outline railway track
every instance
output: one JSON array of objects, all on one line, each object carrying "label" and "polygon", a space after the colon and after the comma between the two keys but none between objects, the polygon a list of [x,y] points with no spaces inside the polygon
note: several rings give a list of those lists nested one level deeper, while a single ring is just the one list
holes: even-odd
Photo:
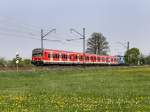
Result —
[{"label": "railway track", "polygon": [[[24,72],[25,71],[30,72],[39,71],[43,71],[58,70],[66,70],[71,69],[69,70],[74,69],[72,70],[77,69],[84,69],[97,68],[101,68],[99,69],[104,68],[110,68],[119,67],[117,68],[122,67],[129,67],[127,66],[80,66],[82,65],[76,66],[62,66],[58,65],[60,66],[56,65],[52,65],[54,66],[40,66],[26,67],[19,67],[19,72]],[[0,72],[16,72],[17,70],[17,68],[15,67],[0,67]]]},{"label": "railway track", "polygon": [[[69,70],[73,69],[71,70],[78,69],[76,70],[80,69],[84,69],[82,70],[86,69],[90,69],[94,68],[92,69],[97,68],[95,69],[100,68],[98,69],[106,68],[110,69],[111,68],[122,68],[137,67],[150,67],[149,65],[141,66],[80,66],[82,65],[76,66],[62,66],[58,65],[60,66],[56,65],[52,65],[54,66],[39,66],[25,67],[19,67],[19,72],[30,72],[43,71],[58,70],[67,70],[71,69]],[[17,71],[16,67],[0,67],[0,72],[15,72]]]}]

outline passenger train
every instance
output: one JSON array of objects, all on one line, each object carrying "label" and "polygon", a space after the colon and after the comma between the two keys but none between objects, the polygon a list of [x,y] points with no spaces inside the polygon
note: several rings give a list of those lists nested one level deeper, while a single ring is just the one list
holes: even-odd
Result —
[{"label": "passenger train", "polygon": [[77,52],[72,52],[60,50],[55,50],[47,49],[35,48],[37,49],[33,49],[32,54],[32,64],[37,65],[35,66],[48,65],[84,65],[82,64],[89,65],[119,65],[124,63],[123,58],[124,57],[118,56],[101,55],[91,54],[85,53],[85,54]]}]

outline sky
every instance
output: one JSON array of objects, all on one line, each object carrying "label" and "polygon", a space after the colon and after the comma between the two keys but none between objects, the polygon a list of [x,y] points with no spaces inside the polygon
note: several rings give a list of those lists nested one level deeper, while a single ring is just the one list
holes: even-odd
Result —
[{"label": "sky", "polygon": [[45,38],[53,40],[61,40],[61,42],[49,41],[44,40],[44,48],[71,51],[82,52],[82,40],[67,42],[66,39],[81,38],[77,33],[71,33],[69,29],[72,28],[81,33],[83,28],[87,29],[86,30],[86,40],[90,37],[93,32],[98,32],[103,34],[106,38],[109,43],[110,48],[109,55],[123,55],[126,49],[126,45],[128,40],[130,43],[130,48],[135,47],[139,48],[142,53],[146,55],[150,54],[150,18],[150,0],[0,0],[0,57],[3,57],[7,59],[13,59],[18,51],[20,56],[24,58],[31,58],[32,53],[32,49],[41,47],[40,40],[40,32],[42,28],[45,34],[52,29],[56,27],[56,33],[54,32],[51,33]]}]

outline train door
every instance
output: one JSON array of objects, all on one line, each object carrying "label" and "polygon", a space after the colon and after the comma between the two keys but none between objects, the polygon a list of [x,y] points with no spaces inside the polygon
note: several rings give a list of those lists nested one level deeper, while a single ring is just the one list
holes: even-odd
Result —
[{"label": "train door", "polygon": [[69,53],[69,62],[72,63],[74,62],[74,54],[73,53]]},{"label": "train door", "polygon": [[61,61],[64,63],[68,62],[68,56],[66,52],[62,52],[61,55]]},{"label": "train door", "polygon": [[59,58],[60,56],[58,51],[53,51],[52,55],[53,61],[54,62],[58,62],[59,60]]},{"label": "train door", "polygon": [[83,62],[83,54],[79,54],[79,63],[82,64]]}]

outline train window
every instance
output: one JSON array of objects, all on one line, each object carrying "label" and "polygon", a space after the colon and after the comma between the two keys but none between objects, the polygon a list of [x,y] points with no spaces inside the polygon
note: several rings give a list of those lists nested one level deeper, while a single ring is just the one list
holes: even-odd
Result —
[{"label": "train window", "polygon": [[61,57],[59,56],[61,55],[57,54],[57,58]]},{"label": "train window", "polygon": [[75,59],[78,59],[78,56],[75,56]]},{"label": "train window", "polygon": [[92,55],[91,57],[91,61],[94,61],[94,57]]},{"label": "train window", "polygon": [[116,60],[118,59],[114,58],[114,62],[118,61]]},{"label": "train window", "polygon": [[103,57],[102,56],[102,61],[105,62],[105,58]]},{"label": "train window", "polygon": [[99,56],[100,60],[101,62],[102,60],[101,56],[100,58]]},{"label": "train window", "polygon": [[64,54],[63,57],[65,59],[67,59],[67,55]]},{"label": "train window", "polygon": [[97,57],[97,61],[99,61],[99,57]]},{"label": "train window", "polygon": [[74,56],[72,55],[70,56],[69,57],[70,60],[74,59]]},{"label": "train window", "polygon": [[53,58],[55,58],[55,54],[53,54]]},{"label": "train window", "polygon": [[93,57],[91,57],[91,61],[93,61]]},{"label": "train window", "polygon": [[32,56],[38,57],[44,55],[41,53],[36,53],[32,54]]},{"label": "train window", "polygon": [[63,54],[62,53],[62,58],[65,59],[67,59],[67,55]]},{"label": "train window", "polygon": [[109,62],[109,58],[106,58],[106,62]]},{"label": "train window", "polygon": [[115,59],[111,58],[111,62],[115,61],[113,60]]},{"label": "train window", "polygon": [[97,60],[100,61],[100,57],[98,57]]},{"label": "train window", "polygon": [[82,60],[83,60],[83,56],[80,56],[79,59]]},{"label": "train window", "polygon": [[64,59],[64,55],[60,55],[62,56],[62,59]]},{"label": "train window", "polygon": [[69,59],[72,59],[72,56],[69,56]]},{"label": "train window", "polygon": [[87,60],[89,60],[89,57],[87,56],[84,58]]},{"label": "train window", "polygon": [[59,54],[53,54],[53,58],[57,58],[55,59],[59,58]]},{"label": "train window", "polygon": [[93,60],[96,61],[96,57],[94,55]]}]

